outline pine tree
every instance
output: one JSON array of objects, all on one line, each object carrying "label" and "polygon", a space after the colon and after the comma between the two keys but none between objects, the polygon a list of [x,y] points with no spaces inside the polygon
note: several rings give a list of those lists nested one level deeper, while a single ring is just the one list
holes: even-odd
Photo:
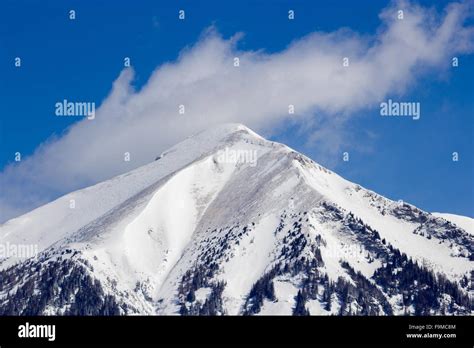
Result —
[{"label": "pine tree", "polygon": [[295,299],[296,299],[296,304],[294,309],[293,310],[293,315],[298,316],[308,316],[310,315],[309,310],[307,310],[305,306],[306,298],[305,294],[303,291],[299,290]]}]

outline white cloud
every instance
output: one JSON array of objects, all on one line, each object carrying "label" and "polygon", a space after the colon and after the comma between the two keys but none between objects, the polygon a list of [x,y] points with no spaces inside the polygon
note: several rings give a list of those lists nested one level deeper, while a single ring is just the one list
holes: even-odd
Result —
[{"label": "white cloud", "polygon": [[[352,113],[377,105],[388,95],[401,94],[423,73],[446,70],[453,55],[471,52],[473,48],[473,28],[463,24],[470,10],[468,4],[451,4],[442,15],[406,2],[399,2],[391,5],[380,14],[381,25],[374,36],[362,36],[348,29],[342,29],[332,33],[315,32],[292,43],[283,51],[270,54],[260,51],[242,51],[237,48],[240,33],[227,41],[212,28],[206,31],[195,45],[182,51],[178,60],[158,67],[145,85],[138,92],[132,89],[133,71],[129,69],[123,71],[114,83],[112,91],[96,112],[95,121],[84,120],[71,127],[66,134],[42,144],[33,155],[19,163],[7,166],[0,174],[0,221],[24,212],[61,194],[92,184],[151,161],[163,150],[189,135],[217,123],[240,122],[267,134],[289,121],[288,104],[294,104],[296,109],[295,122],[313,130],[312,140],[323,140],[334,149],[342,138],[334,133]],[[131,152],[132,162],[123,162],[123,152]],[[342,65],[342,57],[350,57],[350,66],[346,68]],[[404,10],[404,20],[397,20],[397,9]],[[233,57],[240,57],[240,68],[233,67]],[[185,105],[186,115],[178,115],[179,104]]]}]

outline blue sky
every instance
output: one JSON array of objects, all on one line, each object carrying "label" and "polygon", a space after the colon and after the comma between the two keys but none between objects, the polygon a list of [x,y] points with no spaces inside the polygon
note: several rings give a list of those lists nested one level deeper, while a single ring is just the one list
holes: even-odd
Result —
[{"label": "blue sky", "polygon": [[[145,85],[153,72],[164,63],[176,60],[181,50],[198,42],[206,28],[213,26],[225,40],[240,32],[246,34],[238,43],[238,49],[244,51],[262,50],[265,54],[277,53],[287,48],[290,43],[314,32],[332,32],[345,27],[370,38],[380,30],[379,14],[390,3],[381,1],[199,1],[118,1],[113,3],[109,1],[5,1],[0,12],[0,93],[3,107],[0,128],[0,171],[12,162],[17,150],[27,159],[40,144],[52,137],[61,137],[72,124],[81,121],[75,118],[59,118],[54,116],[54,104],[61,100],[94,101],[99,105],[109,95],[113,83],[122,71],[124,57],[130,57],[135,74],[132,84],[137,91]],[[424,72],[409,71],[415,79],[398,94],[396,86],[384,95],[396,100],[421,102],[421,120],[380,117],[377,101],[355,108],[353,112],[345,110],[344,127],[336,129],[344,140],[335,151],[322,151],[321,140],[310,142],[312,128],[304,132],[305,122],[281,124],[276,128],[262,126],[258,130],[297,149],[349,179],[392,199],[402,199],[426,210],[474,216],[474,158],[473,154],[474,122],[474,56],[459,55],[460,67],[450,68],[450,60]],[[79,180],[73,184],[43,189],[38,194],[38,204],[108,176],[104,174]],[[436,1],[435,6],[426,0],[415,2],[442,11],[448,1]],[[295,21],[287,21],[287,9],[295,9]],[[177,17],[179,8],[186,10],[186,19],[180,22]],[[350,153],[350,162],[342,162],[342,150]],[[76,18],[73,22],[67,17],[70,9],[76,10]],[[14,66],[14,57],[22,57],[21,69]],[[459,152],[459,162],[452,162],[453,151]],[[11,197],[3,190],[2,199],[7,202]],[[109,173],[115,174],[131,168],[121,168]],[[412,69],[425,70],[422,63]],[[471,17],[464,25],[473,25]],[[313,109],[310,116],[318,117]],[[84,149],[91,145],[85,140]]]}]

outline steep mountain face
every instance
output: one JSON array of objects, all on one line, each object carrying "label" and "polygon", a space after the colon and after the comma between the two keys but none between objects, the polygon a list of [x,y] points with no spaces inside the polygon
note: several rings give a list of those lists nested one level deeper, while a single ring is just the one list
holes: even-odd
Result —
[{"label": "steep mountain face", "polygon": [[265,140],[244,126],[231,124],[217,127],[189,138],[162,154],[152,163],[94,186],[70,194],[0,226],[0,245],[34,245],[39,252],[29,259],[6,255],[0,260],[0,314],[26,315],[49,314],[71,315],[166,314],[199,315],[239,314],[336,315],[433,315],[442,314],[471,315],[473,311],[474,225],[470,218],[428,213],[406,203],[392,201],[344,179],[284,145]]}]

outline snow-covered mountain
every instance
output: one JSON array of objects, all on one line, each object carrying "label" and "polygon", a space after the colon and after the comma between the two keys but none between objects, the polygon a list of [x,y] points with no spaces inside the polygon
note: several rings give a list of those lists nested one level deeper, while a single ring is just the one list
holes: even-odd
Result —
[{"label": "snow-covered mountain", "polygon": [[[473,312],[474,238],[474,219],[425,212],[407,203],[393,201],[346,180],[286,146],[264,139],[243,125],[227,124],[200,133],[183,141],[162,154],[149,164],[99,184],[71,193],[0,226],[0,244],[6,253],[0,262],[0,314],[191,314],[282,314],[347,315],[448,314],[469,315]],[[9,255],[6,245],[16,247],[34,245],[39,251],[35,256],[24,259]]]}]

